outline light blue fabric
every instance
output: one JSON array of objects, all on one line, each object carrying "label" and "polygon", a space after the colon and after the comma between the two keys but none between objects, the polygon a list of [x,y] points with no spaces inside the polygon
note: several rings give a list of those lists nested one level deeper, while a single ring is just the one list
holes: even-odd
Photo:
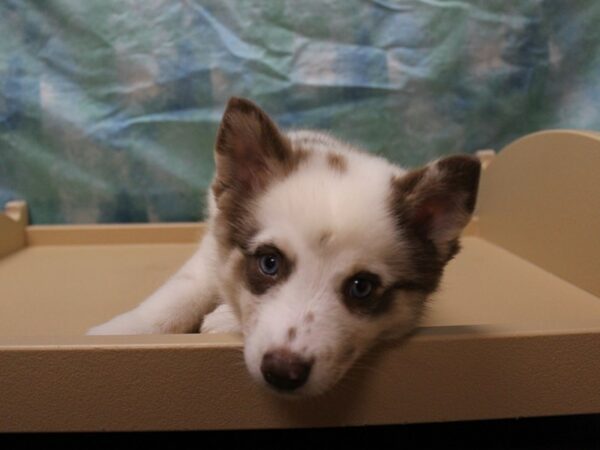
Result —
[{"label": "light blue fabric", "polygon": [[600,128],[600,2],[593,0],[570,2],[523,0],[506,1],[378,0],[245,0],[185,1],[159,0],[45,1],[3,0],[0,4],[0,202],[15,198],[27,199],[34,223],[66,223],[193,220],[201,218],[205,193],[213,170],[212,150],[215,133],[224,105],[230,95],[250,97],[262,106],[284,126],[322,128],[405,165],[417,165],[444,154],[500,147],[517,137],[543,128]]}]

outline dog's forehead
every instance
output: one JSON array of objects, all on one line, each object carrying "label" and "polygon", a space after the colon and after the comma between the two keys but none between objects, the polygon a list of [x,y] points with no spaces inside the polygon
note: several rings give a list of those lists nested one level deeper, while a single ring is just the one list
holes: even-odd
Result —
[{"label": "dog's forehead", "polygon": [[395,169],[383,161],[359,155],[338,154],[334,159],[330,154],[316,155],[303,167],[271,186],[257,202],[256,219],[261,228],[289,240],[299,241],[300,245],[323,249],[332,248],[364,248],[374,252],[383,251],[398,239],[390,209],[391,178],[396,174]]}]

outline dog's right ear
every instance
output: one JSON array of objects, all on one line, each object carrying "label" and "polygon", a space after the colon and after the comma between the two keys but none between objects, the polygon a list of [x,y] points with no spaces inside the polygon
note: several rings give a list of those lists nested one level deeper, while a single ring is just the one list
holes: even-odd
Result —
[{"label": "dog's right ear", "polygon": [[263,190],[276,173],[287,165],[291,158],[291,146],[287,137],[280,132],[275,124],[263,110],[249,100],[233,97],[228,101],[218,132],[215,151],[216,167],[217,176],[213,188],[214,195],[218,198],[222,192],[231,189],[235,191],[250,194]]}]

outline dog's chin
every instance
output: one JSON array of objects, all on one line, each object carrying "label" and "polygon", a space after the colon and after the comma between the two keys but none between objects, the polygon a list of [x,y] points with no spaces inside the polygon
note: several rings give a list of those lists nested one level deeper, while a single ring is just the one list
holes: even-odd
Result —
[{"label": "dog's chin", "polygon": [[272,386],[265,383],[262,383],[265,390],[270,394],[278,398],[291,401],[297,401],[308,398],[315,396],[303,388],[301,388],[292,391],[282,390]]},{"label": "dog's chin", "polygon": [[312,386],[308,384],[297,389],[293,390],[282,390],[268,384],[263,381],[261,384],[266,391],[279,398],[292,401],[296,401],[318,397],[330,391],[334,387],[336,383],[332,383],[325,386]]}]

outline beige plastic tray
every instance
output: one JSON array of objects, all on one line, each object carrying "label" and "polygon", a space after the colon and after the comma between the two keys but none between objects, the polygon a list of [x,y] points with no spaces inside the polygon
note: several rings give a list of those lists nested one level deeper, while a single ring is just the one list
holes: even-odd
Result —
[{"label": "beige plastic tray", "polygon": [[204,228],[198,224],[151,225],[27,226],[25,204],[10,203],[0,220],[0,431],[147,430],[268,428],[384,424],[600,412],[600,135],[588,132],[550,131],[524,137],[494,156],[484,155],[489,165],[483,174],[476,218],[468,228],[460,255],[450,264],[442,288],[430,307],[428,318],[419,334],[406,344],[379,348],[363,359],[338,387],[321,398],[289,402],[254,385],[245,371],[239,335],[84,336],[85,329],[135,305],[156,288],[192,254]]}]

